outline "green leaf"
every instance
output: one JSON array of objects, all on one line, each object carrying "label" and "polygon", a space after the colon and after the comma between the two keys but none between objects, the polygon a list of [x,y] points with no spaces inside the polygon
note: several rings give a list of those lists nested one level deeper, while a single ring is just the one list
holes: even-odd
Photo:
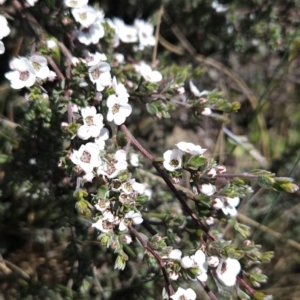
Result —
[{"label": "green leaf", "polygon": [[256,300],[264,300],[266,295],[264,293],[260,292],[257,292],[253,295]]},{"label": "green leaf", "polygon": [[102,186],[98,189],[98,193],[97,194],[99,195],[100,199],[105,199],[107,195],[108,191],[108,190],[107,186],[104,185]]},{"label": "green leaf", "polygon": [[232,300],[233,298],[231,294],[230,293],[223,290],[219,297],[220,300]]},{"label": "green leaf", "polygon": [[263,274],[257,273],[251,273],[249,277],[252,282],[254,281],[263,283],[267,282],[267,276]]},{"label": "green leaf", "polygon": [[257,177],[257,181],[260,186],[267,189],[273,188],[274,183],[275,183],[274,179],[269,177],[270,176],[262,175],[258,175]]},{"label": "green leaf", "polygon": [[186,167],[193,170],[197,170],[202,166],[206,165],[207,163],[207,158],[204,157],[199,155],[194,155],[190,157],[186,165]]},{"label": "green leaf", "polygon": [[153,102],[151,103],[147,103],[146,106],[147,111],[152,115],[156,115],[158,113],[158,109],[157,108],[154,104]]},{"label": "green leaf", "polygon": [[243,224],[237,222],[237,220],[232,218],[232,219],[227,220],[229,221],[227,222],[234,227],[234,228],[242,237],[247,238],[250,234],[250,227],[247,226]]},{"label": "green leaf", "polygon": [[238,289],[237,292],[238,297],[242,299],[242,300],[246,300],[251,299],[249,295],[242,291],[243,290]]}]

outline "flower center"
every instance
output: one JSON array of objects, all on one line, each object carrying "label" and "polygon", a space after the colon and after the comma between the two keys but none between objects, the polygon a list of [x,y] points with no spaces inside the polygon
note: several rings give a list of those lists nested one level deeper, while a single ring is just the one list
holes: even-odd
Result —
[{"label": "flower center", "polygon": [[133,190],[131,183],[127,183],[124,185],[124,189],[128,192],[131,193]]},{"label": "flower center", "polygon": [[119,197],[119,201],[123,204],[127,203],[128,201],[129,200],[127,195],[123,193],[121,193]]},{"label": "flower center", "polygon": [[77,6],[78,5],[78,1],[74,0],[72,1],[70,1],[69,4],[71,6]]},{"label": "flower center", "polygon": [[33,61],[32,64],[33,68],[37,71],[39,71],[41,69],[41,65],[38,63]]},{"label": "flower center", "polygon": [[82,155],[80,159],[82,162],[86,163],[90,163],[91,158],[91,154],[89,152],[85,151],[82,153]]},{"label": "flower center", "polygon": [[119,104],[115,104],[112,108],[112,113],[114,114],[118,113],[120,109],[120,105]]},{"label": "flower center", "polygon": [[88,126],[90,126],[94,125],[93,118],[93,116],[89,116],[85,118],[85,121]]},{"label": "flower center", "polygon": [[28,79],[30,75],[29,71],[21,71],[23,72],[19,72],[19,76],[20,74],[19,79],[23,81],[29,80]]},{"label": "flower center", "polygon": [[80,14],[79,15],[80,19],[82,20],[86,20],[87,18],[87,13],[82,13]]},{"label": "flower center", "polygon": [[173,159],[170,161],[170,165],[174,167],[177,167],[179,165],[179,161],[177,159]]},{"label": "flower center", "polygon": [[113,174],[116,170],[115,165],[112,163],[108,163],[106,166],[106,170],[105,172],[109,175]]},{"label": "flower center", "polygon": [[105,219],[102,223],[103,229],[108,231],[112,231],[114,226],[112,223],[106,220]]},{"label": "flower center", "polygon": [[101,73],[99,69],[96,69],[92,71],[91,74],[92,78],[95,80],[99,78],[101,74]]}]

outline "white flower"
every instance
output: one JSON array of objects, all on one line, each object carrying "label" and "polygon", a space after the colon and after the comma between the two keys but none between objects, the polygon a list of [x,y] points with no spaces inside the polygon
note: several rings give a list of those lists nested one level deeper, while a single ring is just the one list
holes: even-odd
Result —
[{"label": "white flower", "polygon": [[104,175],[108,177],[108,178],[112,178],[116,177],[119,173],[120,171],[125,170],[127,169],[126,154],[127,153],[123,150],[118,150],[114,155],[114,157],[112,161],[108,162],[108,161],[103,164],[104,165],[99,168],[98,169],[98,174]]},{"label": "white flower", "polygon": [[126,244],[128,244],[132,243],[132,239],[131,236],[130,236],[126,234],[126,236],[125,234],[122,238],[122,242]]},{"label": "white flower", "polygon": [[3,54],[5,52],[5,48],[4,44],[0,39],[0,54]]},{"label": "white flower", "polygon": [[16,70],[6,73],[5,72],[5,77],[11,81],[11,87],[15,89],[20,89],[26,87],[30,87],[35,83],[36,77],[35,72],[28,60],[28,59],[24,57],[19,57],[21,58],[14,58],[10,63],[10,65],[11,69]]},{"label": "white flower", "polygon": [[149,201],[152,197],[153,192],[152,191],[151,189],[145,189],[144,195],[145,194],[148,198]]},{"label": "white flower", "polygon": [[87,28],[91,26],[95,21],[97,16],[94,8],[88,5],[84,5],[84,6],[73,8],[71,12],[72,12],[74,19],[78,22],[84,27]]},{"label": "white flower", "polygon": [[129,95],[126,88],[125,88],[124,84],[120,83],[118,83],[116,78],[114,75],[112,82],[112,86],[117,96],[122,96],[129,97]]},{"label": "white flower", "polygon": [[206,224],[210,226],[214,224],[214,218],[212,217],[207,217],[205,220]]},{"label": "white flower", "polygon": [[128,25],[125,24],[124,21],[118,18],[114,18],[113,21],[115,31],[120,40],[124,43],[132,43],[137,41],[137,30],[135,27]]},{"label": "white flower", "polygon": [[216,256],[209,256],[207,260],[209,268],[210,267],[214,267],[214,268],[218,266],[220,261],[218,257]]},{"label": "white flower", "polygon": [[207,279],[207,264],[204,252],[200,250],[197,250],[194,256],[191,257],[194,261],[196,265],[199,269],[197,277],[198,280],[202,281],[206,281]]},{"label": "white flower", "polygon": [[76,8],[86,5],[88,2],[88,0],[64,0],[65,5],[69,7]]},{"label": "white flower", "polygon": [[111,76],[110,72],[111,68],[109,64],[105,62],[101,62],[89,68],[89,76],[92,82],[95,83],[96,83],[96,87],[97,91],[101,91],[104,90],[105,87],[111,84]]},{"label": "white flower", "polygon": [[139,49],[142,50],[147,46],[154,46],[156,42],[154,35],[153,36],[154,29],[153,25],[150,23],[140,19],[136,19],[134,22],[134,26],[136,27],[138,31],[139,43]]},{"label": "white flower", "polygon": [[178,272],[172,271],[170,272],[169,272],[168,276],[170,280],[175,281],[177,280],[179,276]]},{"label": "white flower", "polygon": [[117,96],[115,94],[108,96],[107,102],[107,106],[109,109],[107,116],[107,120],[111,122],[112,122],[113,120],[116,125],[120,125],[124,123],[127,117],[131,114],[132,110],[132,106],[128,104],[128,97],[124,96],[125,95]]},{"label": "white flower", "polygon": [[207,263],[206,261],[204,252],[200,250],[198,250],[194,255],[190,256],[186,256],[182,258],[180,262],[181,266],[185,269],[194,268],[198,268],[198,270],[197,279],[201,281],[206,281],[207,279]]},{"label": "white flower", "polygon": [[125,59],[123,54],[119,53],[115,53],[114,56],[114,60],[116,64],[116,65],[124,63]]},{"label": "white flower", "polygon": [[75,164],[79,166],[81,169],[87,173],[92,172],[95,167],[99,167],[102,163],[99,156],[99,149],[97,145],[93,143],[88,143],[84,145],[83,145],[78,149],[80,150],[74,150],[70,157],[71,161]]},{"label": "white flower", "polygon": [[102,128],[100,131],[100,132],[99,136],[95,138],[95,143],[98,145],[99,149],[104,150],[105,146],[105,139],[106,141],[109,137],[109,130],[106,128]]},{"label": "white flower", "polygon": [[171,296],[170,298],[174,300],[195,300],[196,298],[196,293],[190,288],[186,289],[186,290],[180,287],[179,287],[176,293]]},{"label": "white flower", "polygon": [[85,58],[85,61],[88,66],[93,66],[98,64],[102,61],[106,61],[107,59],[106,55],[102,53],[96,52],[93,54],[89,52],[87,52],[87,54]]},{"label": "white flower", "polygon": [[92,181],[95,176],[93,172],[87,172],[87,174],[86,172],[84,176],[83,174],[83,180],[87,182],[92,182]]},{"label": "white flower", "polygon": [[224,197],[224,207],[223,205],[222,210],[225,215],[236,216],[237,214],[236,206],[238,206],[240,202],[240,198],[238,197],[231,198],[229,197]]},{"label": "white flower", "polygon": [[92,224],[92,227],[94,227],[101,231],[101,232],[105,233],[112,232],[114,227],[114,222],[115,218],[111,212],[110,211],[106,211],[106,213],[104,213],[102,218],[100,218],[97,222]]},{"label": "white flower", "polygon": [[123,183],[121,187],[122,191],[127,195],[129,195],[135,192],[139,194],[143,194],[145,192],[145,188],[146,188],[145,184],[142,184],[135,181],[135,179],[131,179],[126,182]]},{"label": "white flower", "polygon": [[227,6],[222,4],[217,1],[213,1],[212,4],[212,8],[214,8],[217,13],[221,12],[225,12],[228,9]]},{"label": "white flower", "polygon": [[85,27],[81,27],[78,33],[78,41],[86,45],[95,44],[97,44],[101,38],[103,38],[105,34],[105,31],[103,26],[100,21],[95,21],[91,26],[87,28]]},{"label": "white flower", "polygon": [[182,151],[177,149],[172,149],[174,150],[169,150],[164,153],[163,156],[164,159],[163,164],[166,170],[173,172],[176,170],[181,168],[182,166],[182,155],[183,155]]},{"label": "white flower", "polygon": [[40,78],[43,79],[45,79],[49,77],[50,75],[50,71],[48,66],[47,65],[47,59],[44,57],[40,55],[34,55],[30,57],[29,60],[35,72],[35,75]]},{"label": "white flower", "polygon": [[1,27],[0,34],[0,40],[2,40],[2,39],[10,34],[10,28],[8,27],[8,23],[6,19],[3,15],[0,15],[0,29]]},{"label": "white flower", "polygon": [[212,207],[217,210],[218,210],[224,207],[224,205],[223,201],[219,198],[214,198],[216,199],[213,199],[212,203]]},{"label": "white flower", "polygon": [[121,221],[119,225],[119,230],[121,231],[128,230],[128,225],[133,223],[134,224],[140,224],[144,221],[143,220],[142,216],[140,212],[128,211],[130,212],[126,213],[124,217]]},{"label": "white flower", "polygon": [[211,109],[209,107],[205,107],[202,111],[201,114],[204,115],[211,115],[212,113]]},{"label": "white flower", "polygon": [[139,159],[138,154],[134,153],[131,153],[130,156],[130,164],[135,167],[138,167],[139,165]]},{"label": "white flower", "polygon": [[135,192],[141,195],[145,193],[146,187],[146,185],[142,183],[135,182],[134,181],[132,185],[134,192]]},{"label": "white flower", "polygon": [[96,108],[93,106],[89,106],[81,109],[81,114],[83,118],[84,125],[80,126],[77,132],[78,137],[84,140],[86,140],[90,138],[91,137],[98,137],[100,134],[100,132],[104,125],[103,122],[103,117],[101,114],[97,114]]},{"label": "white flower", "polygon": [[5,3],[7,1],[5,0],[0,0],[0,3],[1,5]]},{"label": "white flower", "polygon": [[29,5],[34,6],[35,4],[38,0],[26,0]]},{"label": "white flower", "polygon": [[191,268],[192,266],[193,268],[194,262],[190,256],[184,256],[180,261],[180,263],[182,267],[182,268],[187,269]]},{"label": "white flower", "polygon": [[186,153],[188,153],[192,155],[197,155],[195,154],[202,155],[206,150],[207,149],[202,149],[201,146],[197,145],[195,145],[192,143],[180,142],[175,145],[180,149],[180,150]]},{"label": "white flower", "polygon": [[221,261],[216,271],[217,276],[220,281],[225,285],[227,286],[231,286],[235,285],[236,281],[236,277],[240,271],[241,270],[241,266],[238,260],[229,258],[225,259],[221,259]]},{"label": "white flower", "polygon": [[142,75],[145,80],[150,82],[154,83],[158,82],[162,80],[162,74],[158,71],[153,71],[151,67],[144,62],[142,62],[138,65],[136,65],[134,66],[137,72],[138,72]]},{"label": "white flower", "polygon": [[48,39],[46,42],[46,44],[49,50],[53,50],[53,49],[57,48],[57,44],[55,40],[53,39]]},{"label": "white flower", "polygon": [[168,254],[168,258],[170,259],[179,261],[181,259],[182,253],[179,249],[174,249]]},{"label": "white flower", "polygon": [[194,85],[192,81],[189,81],[189,83],[190,89],[193,95],[198,98],[199,97],[204,96],[202,95],[207,95],[208,93],[209,92],[205,90],[201,92],[200,92],[196,86]]},{"label": "white flower", "polygon": [[205,184],[199,185],[199,188],[200,192],[208,196],[209,196],[213,195],[216,191],[216,187],[213,185],[209,183],[207,184]]}]

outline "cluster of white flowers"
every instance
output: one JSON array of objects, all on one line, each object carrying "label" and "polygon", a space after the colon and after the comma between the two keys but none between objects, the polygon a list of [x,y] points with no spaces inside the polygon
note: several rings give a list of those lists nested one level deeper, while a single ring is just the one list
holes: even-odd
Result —
[{"label": "cluster of white flowers", "polygon": [[14,58],[10,61],[10,68],[14,71],[6,72],[5,77],[11,81],[11,87],[15,89],[20,89],[26,87],[31,87],[36,81],[36,79],[45,80],[55,78],[56,74],[52,71],[50,71],[47,65],[47,60],[44,56],[38,55],[33,55],[28,59],[24,57]]},{"label": "cluster of white flowers", "polygon": [[[220,258],[216,256],[210,256],[206,257],[205,253],[201,250],[197,250],[194,255],[182,257],[182,252],[178,249],[173,249],[168,255],[163,257],[167,266],[174,266],[174,264],[168,264],[168,261],[171,260],[175,263],[180,264],[181,272],[185,272],[188,278],[190,274],[194,274],[195,277],[191,278],[193,280],[197,279],[203,282],[207,281],[208,277],[207,273],[209,268],[215,270],[216,275],[220,282],[226,286],[233,286],[236,282],[236,277],[240,271],[241,267],[239,261],[235,259],[227,258]],[[196,295],[192,289],[185,290],[180,287],[175,294],[170,297],[173,299],[196,299]],[[169,269],[169,276],[170,280],[177,280],[179,276],[177,267],[177,271]],[[193,270],[192,272],[188,272],[189,269]]]},{"label": "cluster of white flowers", "polygon": [[138,46],[134,49],[139,50],[144,50],[145,47],[150,46],[154,46],[156,42],[155,38],[153,34],[154,32],[154,28],[152,24],[141,19],[137,19],[134,21],[134,25],[129,25],[124,23],[124,21],[118,18],[114,18],[111,20],[107,19],[109,26],[115,30],[114,47],[119,46],[120,42],[127,43],[138,43]]},{"label": "cluster of white flowers", "polygon": [[152,24],[140,19],[136,19],[133,25],[128,25],[124,23],[124,21],[118,18],[109,19],[105,19],[105,15],[102,9],[96,9],[88,5],[88,0],[77,1],[65,0],[65,5],[71,8],[71,12],[76,22],[77,22],[82,26],[76,32],[78,40],[85,45],[96,44],[105,36],[104,22],[106,22],[115,32],[115,36],[113,40],[113,46],[115,47],[119,46],[120,42],[127,43],[138,43],[137,48],[135,49],[142,50],[148,46],[154,46],[156,42],[154,35],[154,28]]}]

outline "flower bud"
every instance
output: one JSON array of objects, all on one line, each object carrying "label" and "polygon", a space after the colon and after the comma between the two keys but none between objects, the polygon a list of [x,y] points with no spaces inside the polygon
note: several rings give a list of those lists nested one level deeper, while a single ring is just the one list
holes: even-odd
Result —
[{"label": "flower bud", "polygon": [[213,267],[214,268],[218,266],[219,264],[219,258],[216,256],[211,256],[210,258],[209,256],[207,260],[209,267]]},{"label": "flower bud", "polygon": [[178,279],[179,275],[177,272],[173,271],[172,270],[169,274],[169,279],[175,281]]},{"label": "flower bud", "polygon": [[206,224],[210,226],[214,224],[214,218],[212,217],[208,217],[208,219],[207,217],[205,221],[206,223]]}]

